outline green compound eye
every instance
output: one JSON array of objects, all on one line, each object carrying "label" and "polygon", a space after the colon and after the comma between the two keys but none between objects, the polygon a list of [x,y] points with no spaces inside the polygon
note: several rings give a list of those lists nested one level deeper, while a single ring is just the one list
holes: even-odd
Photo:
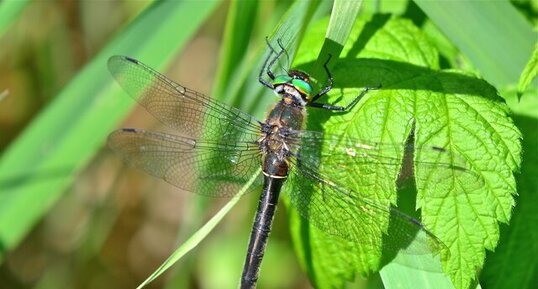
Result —
[{"label": "green compound eye", "polygon": [[312,92],[312,86],[307,82],[303,80],[299,79],[293,79],[292,81],[292,85],[303,94],[307,96],[310,96]]},{"label": "green compound eye", "polygon": [[293,78],[287,75],[279,75],[278,77],[277,75],[273,81],[273,84],[274,86],[282,84],[289,83],[292,79]]}]

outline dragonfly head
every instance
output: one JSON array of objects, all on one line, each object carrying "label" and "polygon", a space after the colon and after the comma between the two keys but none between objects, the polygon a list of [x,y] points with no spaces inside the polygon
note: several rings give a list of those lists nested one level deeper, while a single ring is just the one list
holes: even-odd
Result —
[{"label": "dragonfly head", "polygon": [[298,102],[304,105],[306,104],[308,99],[312,93],[312,87],[310,83],[310,79],[309,75],[304,72],[296,70],[290,70],[287,75],[282,75],[276,76],[273,82],[273,87],[275,88],[275,92],[280,95],[285,94],[290,95],[296,98]]}]

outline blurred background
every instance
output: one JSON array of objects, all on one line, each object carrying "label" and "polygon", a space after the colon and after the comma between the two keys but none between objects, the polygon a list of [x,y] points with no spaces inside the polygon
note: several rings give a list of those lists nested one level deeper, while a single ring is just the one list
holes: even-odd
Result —
[{"label": "blurred background", "polygon": [[[258,86],[255,76],[265,48],[264,37],[272,33],[292,4],[287,1],[263,1],[256,4],[240,2],[183,1],[192,7],[162,8],[160,4],[144,1],[6,1],[0,2],[0,94],[0,154],[12,156],[13,168],[6,159],[1,170],[7,173],[0,182],[0,192],[25,183],[41,193],[14,201],[0,194],[0,227],[4,228],[0,269],[0,288],[135,288],[155,270],[176,248],[220,209],[227,200],[210,200],[178,189],[164,182],[127,167],[104,146],[106,133],[118,127],[160,128],[159,123],[140,107],[134,106],[130,98],[113,83],[106,66],[106,59],[113,54],[131,54],[180,83],[205,94],[212,95],[261,117],[273,99],[268,91],[242,95],[246,101],[231,96],[251,91],[249,86]],[[256,194],[247,195],[204,241],[164,275],[151,284],[148,288],[235,288],[240,276],[257,198]],[[287,228],[285,207],[280,205],[262,268],[259,288],[310,288],[309,282],[296,260]],[[475,70],[464,56],[441,40],[435,41],[440,33],[426,21],[423,12],[410,1],[365,1],[360,13],[390,12],[423,24],[423,28],[449,57],[444,58],[444,66]],[[536,26],[537,6],[531,1],[512,1],[514,7]],[[359,277],[349,288],[381,288],[379,277],[374,275],[367,280]],[[165,18],[144,16],[157,9],[153,14],[178,12],[173,17],[187,17],[167,25]],[[252,12],[252,18],[241,18],[244,23],[233,22],[241,9]],[[122,114],[94,113],[94,107],[115,110],[117,105]],[[41,136],[51,133],[61,140],[41,143]],[[331,6],[328,2],[316,11],[320,16],[329,14]],[[57,154],[53,162],[41,163],[41,155]],[[137,25],[148,25],[147,20],[153,23],[147,31],[131,28]],[[104,99],[100,96],[116,90],[116,99]],[[87,116],[80,124],[69,121],[80,115]],[[229,40],[241,38],[243,32],[247,40],[236,42]],[[78,98],[86,100],[76,105],[69,104]],[[507,85],[507,90],[515,96],[515,89]],[[186,16],[188,8],[198,12]],[[70,145],[72,141],[89,147]],[[242,32],[236,28],[249,26]],[[19,154],[13,151],[23,146]],[[36,213],[28,217],[28,211]]]}]

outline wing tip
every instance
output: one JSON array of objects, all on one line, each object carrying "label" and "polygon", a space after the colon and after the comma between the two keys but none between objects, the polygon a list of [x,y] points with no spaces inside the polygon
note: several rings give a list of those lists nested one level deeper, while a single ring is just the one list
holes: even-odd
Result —
[{"label": "wing tip", "polygon": [[123,128],[119,129],[119,131],[124,132],[134,133],[141,132],[141,130],[136,128]]},{"label": "wing tip", "polygon": [[120,128],[110,133],[107,138],[109,146],[117,136],[125,133],[129,133],[134,134],[141,133],[143,130],[135,128]]},{"label": "wing tip", "polygon": [[140,63],[139,61],[133,58],[128,56],[118,55],[113,55],[108,59],[108,63],[109,67],[112,63],[119,61],[123,61],[122,60],[126,61],[139,65]]},{"label": "wing tip", "polygon": [[133,63],[138,64],[139,64],[139,61],[133,58],[127,56],[123,56],[124,59]]},{"label": "wing tip", "polygon": [[109,135],[112,135],[118,133],[125,133],[123,132],[132,133],[139,133],[144,131],[144,130],[136,128],[120,128],[114,131]]}]

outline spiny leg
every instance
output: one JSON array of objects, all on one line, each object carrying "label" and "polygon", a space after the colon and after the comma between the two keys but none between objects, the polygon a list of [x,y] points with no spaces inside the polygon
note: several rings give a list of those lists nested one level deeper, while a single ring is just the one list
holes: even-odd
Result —
[{"label": "spiny leg", "polygon": [[[277,53],[275,49],[271,46],[268,39],[266,39],[268,45],[272,51],[272,52],[276,53],[275,57],[272,59],[267,67],[267,75],[272,79],[276,78],[271,70],[271,68],[274,64],[280,57],[285,51],[285,49],[281,46],[280,42],[279,45],[281,48],[281,50]],[[277,40],[278,43],[281,40]]]},{"label": "spiny leg", "polygon": [[324,88],[314,96],[312,97],[311,104],[315,104],[313,103],[322,96],[329,92],[332,88],[333,84],[333,78],[328,68],[328,64],[332,57],[332,56],[330,53],[329,56],[323,66],[326,72],[328,79],[328,83],[326,87]]},{"label": "spiny leg", "polygon": [[[277,43],[281,50],[282,51],[283,51],[286,56],[286,62],[287,60],[286,67],[288,67],[290,66],[290,62],[289,55],[287,51],[284,47],[281,40],[282,40],[280,37],[278,40],[277,38]],[[287,70],[285,69],[283,68],[283,70]]]},{"label": "spiny leg", "polygon": [[368,91],[372,90],[376,90],[382,87],[379,84],[378,86],[372,87],[365,87],[359,95],[350,103],[346,106],[336,106],[328,104],[318,103],[314,103],[310,102],[308,105],[311,107],[324,109],[334,111],[342,112],[346,112],[348,111],[355,106],[358,102]]},{"label": "spiny leg", "polygon": [[[270,49],[270,51],[264,62],[259,74],[259,82],[265,86],[271,89],[273,89],[273,85],[267,81],[263,79],[263,74],[265,70],[266,72],[266,68],[270,59],[271,59],[272,54],[275,53],[276,55],[276,52],[270,44],[269,41],[268,37],[266,37],[266,42],[268,46]],[[270,78],[274,80],[274,76],[270,71],[270,69],[267,69],[267,73]]]},{"label": "spiny leg", "polygon": [[[271,68],[274,64],[285,51],[279,39],[277,41],[281,50],[278,52],[273,48],[269,41],[269,37],[266,37],[266,43],[270,50],[270,52],[268,56],[265,60],[262,69],[259,74],[259,82],[263,84],[265,86],[272,89],[274,88],[272,84],[272,83],[269,82],[263,79],[263,71],[264,73],[264,70],[271,80],[273,80],[276,78],[271,70]],[[271,60],[271,56],[273,53],[277,55]]]}]

